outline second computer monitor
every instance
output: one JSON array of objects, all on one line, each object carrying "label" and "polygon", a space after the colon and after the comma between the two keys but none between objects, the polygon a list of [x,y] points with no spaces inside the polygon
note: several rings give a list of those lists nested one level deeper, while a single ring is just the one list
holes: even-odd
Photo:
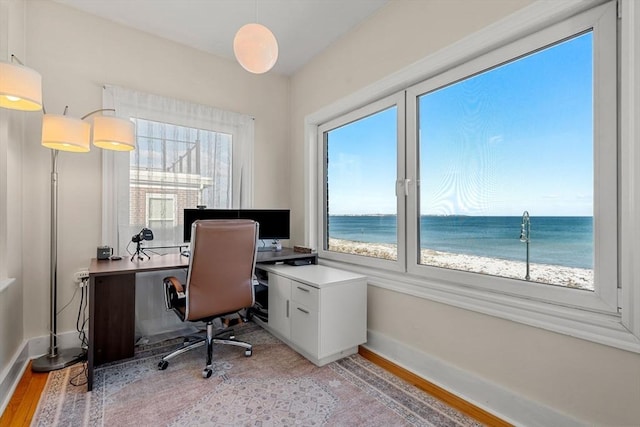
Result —
[{"label": "second computer monitor", "polygon": [[290,239],[290,210],[286,209],[184,209],[184,242],[190,241],[191,235],[191,226],[193,222],[197,220],[218,219],[252,219],[259,223],[259,239],[264,240],[277,240]]}]

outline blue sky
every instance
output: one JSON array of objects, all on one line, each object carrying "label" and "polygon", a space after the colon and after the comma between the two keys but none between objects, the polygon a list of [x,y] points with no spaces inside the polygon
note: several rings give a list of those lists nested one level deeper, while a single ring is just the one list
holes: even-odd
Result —
[{"label": "blue sky", "polygon": [[[420,208],[422,214],[505,215],[521,215],[524,210],[539,216],[572,215],[591,216],[593,212],[593,155],[592,36],[588,33],[551,48],[422,96],[419,101],[419,123],[421,187]],[[396,147],[396,109],[392,108],[329,132],[329,214],[370,214],[395,213]]]}]

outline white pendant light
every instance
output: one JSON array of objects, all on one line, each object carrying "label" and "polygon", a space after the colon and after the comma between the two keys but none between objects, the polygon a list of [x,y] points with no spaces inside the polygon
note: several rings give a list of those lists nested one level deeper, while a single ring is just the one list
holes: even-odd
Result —
[{"label": "white pendant light", "polygon": [[0,107],[17,110],[26,111],[38,111],[42,109],[42,79],[40,74],[33,69],[17,64],[0,61]]},{"label": "white pendant light", "polygon": [[233,46],[235,55],[237,60],[244,69],[252,73],[261,74],[270,70],[276,63],[278,56],[278,46],[276,38],[270,30],[261,24],[253,23],[245,25],[239,29],[235,36]]},{"label": "white pendant light", "polygon": [[56,150],[76,152],[88,152],[90,148],[91,127],[90,124],[80,119],[74,118],[69,116],[52,114],[45,114],[43,117],[42,134],[42,146]]},{"label": "white pendant light", "polygon": [[93,124],[93,145],[103,149],[118,151],[130,151],[135,149],[135,125],[129,120],[116,117],[106,116],[95,116]]}]

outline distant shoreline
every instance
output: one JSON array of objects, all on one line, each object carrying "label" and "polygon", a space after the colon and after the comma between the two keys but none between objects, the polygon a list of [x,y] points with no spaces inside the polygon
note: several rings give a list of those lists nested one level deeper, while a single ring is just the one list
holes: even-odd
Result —
[{"label": "distant shoreline", "polygon": [[[509,215],[479,215],[457,214],[421,214],[420,217],[449,217],[456,218],[454,217],[469,218],[521,218],[523,214]],[[382,213],[380,214],[333,214],[329,215],[329,218],[334,217],[384,217],[397,216],[397,214],[386,214]],[[531,218],[593,218],[593,215],[532,215]]]},{"label": "distant shoreline", "polygon": [[[445,252],[428,249],[421,249],[421,264],[439,267],[524,280],[526,269],[525,262]],[[589,269],[543,264],[530,263],[530,281],[545,284],[550,284],[593,291],[594,285],[593,270]],[[391,260],[397,259],[397,249],[396,245],[380,243],[367,243],[329,238],[329,250]]]}]

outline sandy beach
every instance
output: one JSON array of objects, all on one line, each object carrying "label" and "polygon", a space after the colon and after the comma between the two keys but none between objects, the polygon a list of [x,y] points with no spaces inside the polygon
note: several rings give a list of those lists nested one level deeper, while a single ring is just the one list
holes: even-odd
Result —
[{"label": "sandy beach", "polygon": [[[421,264],[498,276],[511,278],[524,279],[526,271],[526,266],[525,262],[506,260],[470,255],[442,252],[428,249],[421,249]],[[530,263],[530,280],[536,282],[594,291],[593,270],[552,265]],[[351,253],[385,259],[397,259],[396,245],[376,243],[365,243],[336,239],[329,239],[330,250],[338,252]]]}]

